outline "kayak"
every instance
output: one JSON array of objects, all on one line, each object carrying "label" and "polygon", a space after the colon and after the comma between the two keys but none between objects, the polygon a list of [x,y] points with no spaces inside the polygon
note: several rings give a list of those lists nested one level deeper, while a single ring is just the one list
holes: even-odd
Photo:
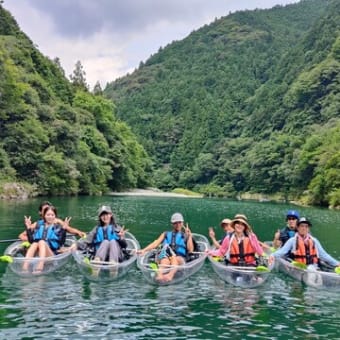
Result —
[{"label": "kayak", "polygon": [[[209,247],[209,243],[206,237],[200,234],[192,233],[192,236],[196,242],[197,247],[193,253],[189,254],[187,261],[184,264],[176,266],[172,265],[164,266],[165,265],[159,266],[155,259],[159,252],[159,250],[155,249],[147,252],[143,255],[138,257],[137,261],[137,265],[140,270],[147,281],[152,284],[157,285],[167,285],[176,284],[185,280],[189,277],[194,274],[202,267],[207,256],[206,251]],[[158,277],[160,275],[166,274],[172,270],[176,270],[176,271],[172,280],[168,281],[159,280]]]},{"label": "kayak", "polygon": [[283,273],[286,274],[295,279],[302,282],[308,286],[318,288],[327,289],[340,288],[340,273],[325,271],[318,269],[313,265],[307,266],[297,263],[293,261],[289,261],[284,258],[278,258],[276,261],[278,270]]},{"label": "kayak", "polygon": [[[75,238],[66,238],[64,246],[61,248],[62,252],[56,255],[42,258],[37,256],[36,257],[26,258],[25,255],[28,248],[30,244],[26,240],[26,242],[21,241],[17,241],[8,246],[5,251],[3,256],[1,256],[1,260],[8,263],[9,268],[15,273],[21,276],[32,276],[45,275],[55,271],[61,267],[66,264],[71,254],[72,245],[73,247],[76,241]],[[39,264],[39,270],[36,269]]]},{"label": "kayak", "polygon": [[71,253],[78,267],[84,276],[88,279],[92,281],[109,281],[117,279],[126,274],[131,267],[135,262],[137,258],[137,251],[140,247],[139,243],[135,237],[129,232],[125,232],[125,239],[127,243],[126,251],[123,252],[125,257],[123,261],[117,263],[113,263],[106,261],[97,261],[91,260],[87,249],[83,250],[79,249]]},{"label": "kayak", "polygon": [[223,259],[219,257],[207,256],[210,262],[215,273],[224,281],[235,286],[246,288],[251,288],[256,287],[263,284],[268,278],[272,270],[273,266],[268,267],[260,265],[256,267],[250,266],[241,266],[227,265]]}]

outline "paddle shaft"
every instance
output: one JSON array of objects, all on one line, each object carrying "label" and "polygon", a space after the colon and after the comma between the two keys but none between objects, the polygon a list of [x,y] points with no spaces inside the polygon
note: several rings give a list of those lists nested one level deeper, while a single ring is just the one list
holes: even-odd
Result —
[{"label": "paddle shaft", "polygon": [[20,239],[7,239],[5,240],[0,240],[0,243],[8,243],[12,242],[21,241]]}]

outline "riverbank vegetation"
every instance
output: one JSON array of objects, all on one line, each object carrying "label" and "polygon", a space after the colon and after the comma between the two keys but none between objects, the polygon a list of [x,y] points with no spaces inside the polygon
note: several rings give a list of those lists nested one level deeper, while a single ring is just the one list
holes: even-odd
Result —
[{"label": "riverbank vegetation", "polygon": [[1,185],[0,196],[5,197],[24,197],[28,195],[55,195],[100,194],[109,190],[119,190],[123,188],[143,187],[148,184],[151,170],[151,162],[144,149],[126,124],[116,117],[114,104],[108,100],[90,93],[84,83],[83,72],[79,65],[72,79],[72,83],[66,79],[63,71],[57,59],[53,61],[43,56],[31,41],[19,28],[10,14],[0,6],[0,181]]},{"label": "riverbank vegetation", "polygon": [[20,29],[9,12],[0,7],[0,194],[6,198],[6,186],[11,193],[26,187],[28,195],[59,195],[98,194],[132,188],[144,188],[150,185],[166,191],[181,187],[207,196],[228,197],[274,197],[322,206],[340,206],[340,5],[337,0],[304,0],[299,3],[267,10],[242,11],[223,17],[193,32],[186,38],[162,48],[139,66],[133,73],[112,82],[102,91],[99,85],[90,93],[82,66],[79,61],[70,81],[66,78],[58,58],[51,60],[43,56],[35,45]]},{"label": "riverbank vegetation", "polygon": [[305,0],[285,7],[277,6],[272,9],[238,12],[222,18],[193,32],[185,39],[173,42],[156,53],[143,63],[132,73],[109,84],[104,91],[105,95],[113,100],[117,107],[117,115],[128,123],[155,162],[155,186],[168,190],[180,186],[208,195],[236,197],[245,192],[267,195],[278,194],[286,199],[300,200],[307,204],[340,206],[340,145],[339,141],[340,113],[340,1]]}]

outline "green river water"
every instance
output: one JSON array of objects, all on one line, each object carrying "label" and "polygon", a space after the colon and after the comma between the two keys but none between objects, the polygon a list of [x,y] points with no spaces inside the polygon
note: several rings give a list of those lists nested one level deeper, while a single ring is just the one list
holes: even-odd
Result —
[{"label": "green river water", "polygon": [[[27,278],[22,278],[11,272],[5,263],[0,263],[0,339],[84,339],[88,338],[107,339],[302,339],[340,339],[340,291],[322,291],[307,287],[279,273],[274,273],[264,285],[253,289],[243,289],[226,284],[217,277],[207,261],[200,271],[184,282],[173,286],[153,286],[147,283],[135,265],[128,274],[117,281],[106,283],[89,282],[80,273],[71,257],[65,267],[47,276]],[[143,247],[158,237],[161,232],[170,228],[169,218],[174,211],[182,212],[193,232],[207,235],[209,226],[215,226],[217,235],[221,235],[219,221],[226,217],[232,218],[236,213],[246,214],[260,240],[271,240],[276,229],[284,226],[285,212],[291,208],[298,209],[302,215],[309,217],[313,223],[312,233],[320,240],[326,250],[333,256],[340,259],[340,212],[314,208],[302,208],[268,202],[243,202],[216,199],[139,197],[103,197],[50,198],[57,208],[60,217],[72,216],[72,226],[88,232],[96,225],[96,212],[101,203],[112,206],[119,222],[127,227],[136,237]],[[0,240],[16,238],[23,229],[23,215],[31,215],[35,221],[40,198],[24,201],[0,201]],[[1,255],[8,244],[0,243]]]}]

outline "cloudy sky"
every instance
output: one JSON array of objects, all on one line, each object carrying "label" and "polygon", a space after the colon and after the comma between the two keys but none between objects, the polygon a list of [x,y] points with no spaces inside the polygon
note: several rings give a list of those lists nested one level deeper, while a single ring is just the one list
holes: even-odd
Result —
[{"label": "cloudy sky", "polygon": [[219,18],[237,10],[261,8],[270,8],[276,5],[284,5],[298,2],[298,0],[24,0],[5,0],[3,5],[16,19],[20,27],[38,47],[41,52],[51,58],[59,57],[67,76],[73,72],[75,64],[79,59],[85,68],[87,82],[92,86],[99,80],[103,88],[106,83],[126,74],[138,67],[139,63],[158,51],[159,47],[163,47],[175,40],[182,39],[205,24],[211,23],[215,18]]}]

